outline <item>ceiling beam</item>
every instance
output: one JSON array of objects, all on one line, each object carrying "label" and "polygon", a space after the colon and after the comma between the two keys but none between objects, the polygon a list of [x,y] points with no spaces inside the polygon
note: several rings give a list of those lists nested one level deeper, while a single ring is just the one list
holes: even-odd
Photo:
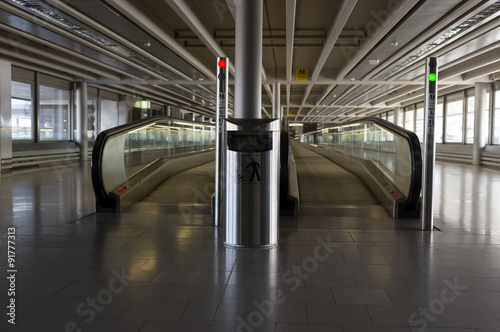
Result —
[{"label": "ceiling beam", "polygon": [[371,34],[369,38],[362,44],[362,48],[354,54],[346,55],[347,64],[345,64],[339,72],[336,78],[338,80],[344,79],[349,72],[361,61],[364,59],[367,54],[371,52],[382,39],[386,37],[391,31],[407,14],[420,0],[406,0],[393,12],[387,10],[388,13],[391,12],[390,16],[386,18],[384,23],[376,34]]},{"label": "ceiling beam", "polygon": [[[389,67],[407,54],[413,51],[433,38],[437,38],[436,34],[450,26],[460,17],[470,12],[473,8],[477,6],[478,1],[461,1],[454,9],[454,11],[451,11],[422,33],[401,48],[372,71],[363,78],[369,79]],[[495,2],[494,0],[485,1],[481,6],[475,9],[475,13],[479,12],[490,5]]]},{"label": "ceiling beam", "polygon": [[[321,51],[315,63],[316,63],[311,76],[311,82],[315,82],[318,78],[335,44],[357,3],[357,0],[343,0],[331,23],[324,46]],[[305,104],[312,88],[312,85],[308,85],[305,92],[302,100],[302,104]],[[297,117],[299,116],[302,110],[302,105],[297,112]]]},{"label": "ceiling beam", "polygon": [[471,80],[496,73],[496,72],[500,71],[500,62],[496,62],[477,69],[463,74],[462,77],[463,79],[468,81]]},{"label": "ceiling beam", "polygon": [[[287,81],[291,81],[292,79],[294,43],[295,22],[296,16],[296,0],[286,0],[286,77]],[[290,84],[286,84],[286,99],[287,115],[289,110],[290,104]]]},{"label": "ceiling beam", "polygon": [[[222,49],[219,44],[214,38],[212,33],[205,27],[196,14],[189,6],[184,0],[164,0],[174,11],[182,20],[189,27],[210,51],[215,57],[227,57],[226,53]],[[234,75],[235,69],[233,62],[229,62],[229,70],[232,75]]]},{"label": "ceiling beam", "polygon": [[453,67],[448,68],[444,70],[440,70],[439,75],[439,80],[442,81],[456,76],[461,75],[474,70],[488,65],[493,64],[500,62],[499,54],[500,50],[497,48],[473,58],[461,62],[457,61]]},{"label": "ceiling beam", "polygon": [[214,70],[207,67],[187,50],[165,31],[165,29],[152,20],[144,11],[139,9],[129,0],[105,0],[107,2],[126,16],[162,43],[206,76],[213,80],[216,79]]}]

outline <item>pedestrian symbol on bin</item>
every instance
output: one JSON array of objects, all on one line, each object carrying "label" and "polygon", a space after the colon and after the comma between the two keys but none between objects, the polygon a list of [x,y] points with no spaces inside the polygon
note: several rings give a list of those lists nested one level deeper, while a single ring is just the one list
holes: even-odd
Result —
[{"label": "pedestrian symbol on bin", "polygon": [[251,157],[251,161],[249,164],[246,168],[249,169],[251,166],[252,170],[251,168],[252,174],[251,172],[250,182],[254,182],[255,175],[257,178],[257,182],[260,182],[260,164],[257,162],[252,158]]},{"label": "pedestrian symbol on bin", "polygon": [[252,158],[250,158],[250,163],[243,169],[237,170],[237,182],[240,183],[260,183],[261,181],[260,171],[261,167],[259,162],[256,161]]}]

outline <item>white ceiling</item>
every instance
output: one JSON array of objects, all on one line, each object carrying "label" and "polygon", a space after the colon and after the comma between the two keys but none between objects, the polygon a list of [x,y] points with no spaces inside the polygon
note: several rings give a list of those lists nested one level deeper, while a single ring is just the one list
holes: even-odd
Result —
[{"label": "white ceiling", "polygon": [[[262,103],[266,114],[272,110],[272,83],[281,82],[281,105],[297,114],[291,121],[324,123],[344,120],[351,116],[364,116],[423,100],[424,63],[427,56],[439,57],[439,92],[451,92],[473,86],[477,82],[490,82],[500,77],[500,1],[454,0],[264,0],[263,78]],[[234,0],[88,0],[84,1],[40,0],[5,0],[0,2],[0,56],[16,65],[34,69],[117,91],[131,92],[154,101],[173,105],[207,115],[215,114],[215,73],[217,56],[227,56],[234,62]],[[308,81],[295,81],[296,68],[308,68]],[[370,60],[379,60],[377,65],[370,64]]]}]

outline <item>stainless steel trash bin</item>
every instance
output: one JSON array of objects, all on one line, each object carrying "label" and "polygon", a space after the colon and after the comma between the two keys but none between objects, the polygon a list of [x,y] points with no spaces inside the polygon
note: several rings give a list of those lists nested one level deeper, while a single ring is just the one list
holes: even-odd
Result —
[{"label": "stainless steel trash bin", "polygon": [[244,247],[273,247],[278,245],[279,229],[279,142],[280,126],[279,119],[226,119],[224,128],[226,137],[226,174],[224,243],[229,246]]}]

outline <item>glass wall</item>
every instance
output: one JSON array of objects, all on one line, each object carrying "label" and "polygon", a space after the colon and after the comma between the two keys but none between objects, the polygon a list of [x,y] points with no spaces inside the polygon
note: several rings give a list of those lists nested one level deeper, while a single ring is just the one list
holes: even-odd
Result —
[{"label": "glass wall", "polygon": [[414,124],[414,111],[411,107],[411,109],[409,109],[404,112],[404,128],[414,132],[415,131]]},{"label": "glass wall", "polygon": [[420,141],[423,142],[424,136],[424,105],[422,104],[423,105],[418,105],[416,111],[416,121],[415,125],[416,127],[415,132],[417,135]]},{"label": "glass wall", "polygon": [[41,85],[40,88],[40,109],[39,113],[40,135],[40,141],[68,141],[71,139],[70,134],[70,91]]},{"label": "glass wall", "polygon": [[120,125],[119,118],[119,108],[118,101],[111,100],[107,99],[101,99],[100,120],[101,121],[100,126],[101,131]]},{"label": "glass wall", "polygon": [[12,81],[11,86],[12,91],[11,96],[12,120],[12,140],[32,141],[34,140],[33,119],[33,105],[32,103],[33,89],[31,84],[24,83],[20,82]]},{"label": "glass wall", "polygon": [[495,94],[494,117],[493,134],[493,144],[500,144],[500,91],[496,91]]},{"label": "glass wall", "polygon": [[475,97],[473,96],[469,96],[466,100],[466,112],[467,116],[466,121],[466,143],[471,144],[474,142],[474,132],[475,110]]},{"label": "glass wall", "polygon": [[445,142],[454,143],[462,143],[463,135],[463,120],[464,122],[463,109],[464,103],[462,99],[447,103],[446,114]]},{"label": "glass wall", "polygon": [[97,107],[98,103],[98,99],[96,95],[91,95],[89,94],[87,98],[87,132],[88,140],[92,142],[95,141],[97,134],[98,123],[97,122],[97,113],[98,109]]},{"label": "glass wall", "polygon": [[440,101],[438,98],[438,102],[436,106],[435,115],[435,142],[438,143],[442,143],[443,141],[443,114],[444,104],[442,99],[442,97]]}]

